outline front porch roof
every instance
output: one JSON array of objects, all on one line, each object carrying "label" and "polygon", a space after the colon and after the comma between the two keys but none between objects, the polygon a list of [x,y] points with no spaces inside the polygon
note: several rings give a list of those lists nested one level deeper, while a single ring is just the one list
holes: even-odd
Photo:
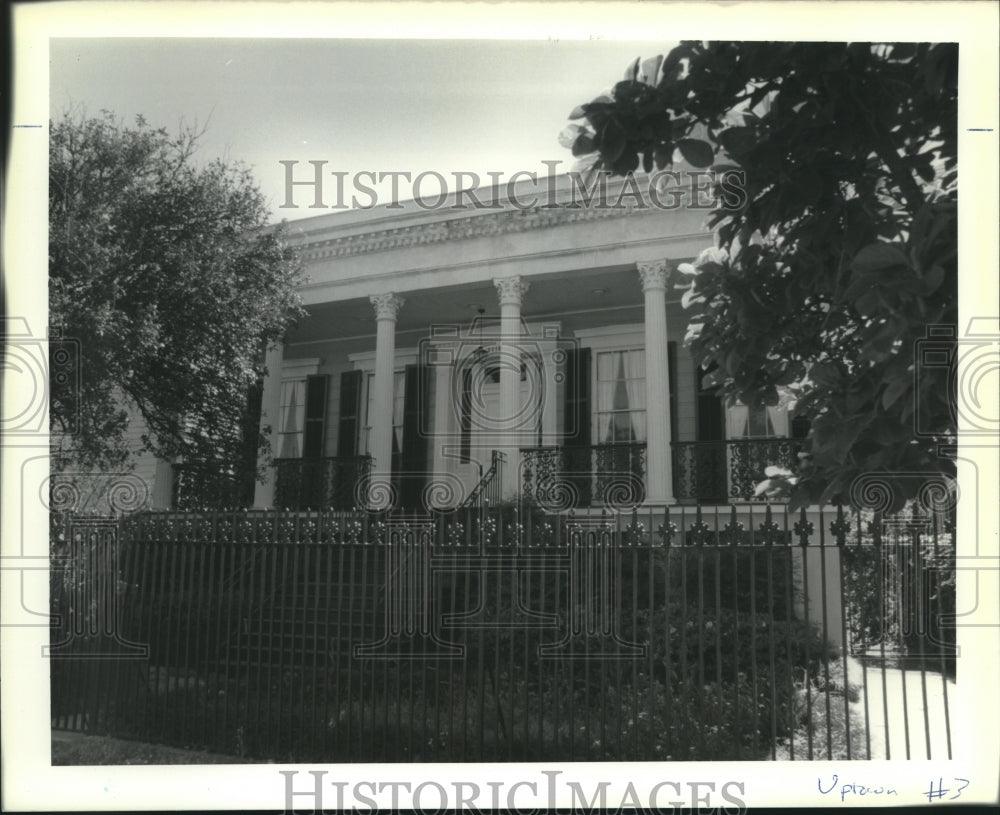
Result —
[{"label": "front porch roof", "polygon": [[[640,323],[643,318],[643,293],[634,263],[616,266],[583,269],[530,276],[531,288],[522,303],[521,316],[527,322],[552,321],[561,323],[564,333],[578,327],[593,326],[598,313],[615,323]],[[496,318],[499,312],[496,290],[491,280],[438,287],[405,293],[406,305],[397,313],[396,334],[401,337],[412,331],[414,343],[427,333],[428,327],[445,323],[457,323],[466,328],[476,317],[480,307],[487,319]],[[374,342],[376,324],[375,313],[366,295],[343,300],[307,305],[308,317],[289,335],[288,344],[294,346],[338,340],[367,340],[370,345]],[[670,290],[667,302],[668,316],[677,326],[682,318],[679,296]],[[691,259],[683,256],[671,260],[676,264]],[[401,339],[401,345],[411,344],[405,339]]]},{"label": "front porch roof", "polygon": [[[562,198],[553,207],[544,197],[548,178],[533,183],[542,203],[525,208],[502,198],[498,209],[443,208],[421,211],[411,202],[397,209],[384,206],[366,210],[324,215],[292,223],[287,240],[305,261],[307,281],[300,289],[305,305],[344,301],[391,292],[399,294],[477,284],[489,287],[493,278],[520,275],[532,278],[576,272],[581,269],[615,269],[633,265],[638,260],[692,258],[712,242],[711,232],[705,228],[706,209],[698,208],[659,209],[627,206],[567,204]],[[621,178],[608,181],[609,190],[622,184]],[[518,194],[523,201],[528,190],[522,189]]]}]

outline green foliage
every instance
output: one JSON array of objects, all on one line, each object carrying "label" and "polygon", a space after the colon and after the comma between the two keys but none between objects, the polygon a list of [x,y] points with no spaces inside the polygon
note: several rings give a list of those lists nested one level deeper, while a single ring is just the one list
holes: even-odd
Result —
[{"label": "green foliage", "polygon": [[932,670],[943,666],[948,673],[954,672],[955,662],[956,628],[954,623],[956,575],[955,546],[952,534],[936,526],[914,538],[907,530],[886,529],[877,540],[873,533],[871,512],[860,521],[861,532],[858,544],[840,549],[844,572],[843,587],[846,618],[855,652],[879,649],[925,661]]},{"label": "green foliage", "polygon": [[141,415],[148,429],[142,447],[164,458],[182,457],[197,461],[254,459],[263,439],[245,437],[243,424],[248,392],[262,376],[264,347],[280,338],[301,311],[295,290],[299,270],[289,250],[281,245],[282,230],[265,229],[269,214],[246,168],[219,160],[203,162],[195,158],[198,133],[186,128],[176,138],[140,119],[130,128],[106,111],[94,119],[66,115],[50,124],[49,175],[49,322],[79,344],[82,382],[80,393],[52,392],[53,467],[111,468],[128,462],[132,453],[125,438],[131,416]]},{"label": "green foliage", "polygon": [[[611,93],[573,110],[574,156],[593,154],[593,167],[617,174],[668,169],[681,157],[692,166],[742,172],[742,195],[728,196],[709,218],[720,244],[679,270],[689,322],[687,340],[699,364],[714,367],[714,381],[724,394],[748,404],[778,404],[780,391],[795,398],[795,412],[811,421],[808,452],[796,474],[776,474],[767,489],[790,491],[793,506],[846,500],[852,480],[863,472],[936,472],[951,466],[937,456],[937,446],[954,437],[953,393],[916,369],[914,349],[929,325],[957,323],[957,46],[950,44],[684,42],[665,56],[634,64]],[[901,478],[895,486],[899,505],[912,494],[913,484]]]}]

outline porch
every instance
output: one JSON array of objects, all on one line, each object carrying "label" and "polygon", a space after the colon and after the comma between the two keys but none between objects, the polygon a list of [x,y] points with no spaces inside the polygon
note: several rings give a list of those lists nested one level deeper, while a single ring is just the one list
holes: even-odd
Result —
[{"label": "porch", "polygon": [[[647,448],[645,443],[521,447],[513,464],[496,450],[488,468],[482,468],[478,482],[471,490],[446,489],[451,501],[439,501],[435,509],[458,507],[484,499],[493,504],[500,496],[499,489],[505,467],[516,467],[519,501],[556,509],[583,508],[629,508],[646,502]],[[677,503],[734,504],[756,501],[754,493],[769,466],[793,467],[802,448],[802,439],[775,439],[698,442],[679,441],[671,443],[673,493]],[[364,485],[371,472],[370,456],[275,459],[275,506],[285,509],[351,509],[364,505]],[[432,475],[395,471],[393,480],[398,503],[402,509],[424,510],[426,496],[453,485]],[[407,488],[410,480],[420,480],[419,489]]]},{"label": "porch", "polygon": [[720,504],[749,502],[768,465],[791,466],[800,447],[791,405],[752,407],[727,405],[713,389],[701,364],[685,347],[687,321],[674,271],[713,243],[698,211],[589,206],[580,202],[565,179],[551,179],[517,192],[553,192],[557,205],[527,208],[503,199],[495,211],[423,210],[416,206],[318,216],[298,223],[290,237],[307,267],[311,282],[301,290],[308,314],[280,346],[268,350],[260,422],[275,460],[254,495],[254,508],[418,509],[456,507],[490,493],[490,503],[528,500],[563,508],[648,504]]}]

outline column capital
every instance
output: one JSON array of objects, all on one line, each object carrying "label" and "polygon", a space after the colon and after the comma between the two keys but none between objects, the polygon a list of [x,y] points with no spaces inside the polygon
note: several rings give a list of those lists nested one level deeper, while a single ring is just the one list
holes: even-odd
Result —
[{"label": "column capital", "polygon": [[396,321],[400,309],[405,303],[405,299],[393,293],[386,293],[377,295],[370,295],[370,301],[374,307],[377,320],[387,320]]},{"label": "column capital", "polygon": [[649,261],[641,261],[636,263],[644,292],[660,290],[665,290],[671,266],[667,259]]},{"label": "column capital", "polygon": [[528,292],[530,285],[529,281],[520,276],[514,276],[505,278],[494,278],[493,282],[496,288],[501,306],[508,305],[514,305],[521,306],[524,295]]}]

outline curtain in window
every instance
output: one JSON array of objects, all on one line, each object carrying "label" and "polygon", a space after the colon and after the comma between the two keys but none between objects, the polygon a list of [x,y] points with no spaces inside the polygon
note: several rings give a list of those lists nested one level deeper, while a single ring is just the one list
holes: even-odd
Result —
[{"label": "curtain in window", "polygon": [[403,450],[403,434],[405,399],[405,372],[399,371],[394,374],[393,385],[393,404],[392,421],[394,437],[393,452],[397,453]]},{"label": "curtain in window", "polygon": [[606,442],[611,440],[611,433],[612,411],[614,407],[615,380],[616,366],[619,354],[615,353],[600,353],[597,357],[597,440]]},{"label": "curtain in window", "polygon": [[279,458],[301,458],[303,441],[305,410],[305,380],[283,382],[281,406]]},{"label": "curtain in window", "polygon": [[749,434],[749,407],[742,405],[736,405],[727,408],[726,413],[726,437],[729,439],[735,439],[746,438]]},{"label": "curtain in window", "polygon": [[645,421],[638,421],[640,413],[644,413],[646,407],[645,400],[645,352],[636,350],[623,353],[623,369],[628,400],[629,416],[632,427],[632,439],[638,441],[645,441]]},{"label": "curtain in window", "polygon": [[748,438],[771,438],[787,436],[788,426],[787,411],[781,407],[756,408],[752,410],[743,405],[736,405],[726,409],[727,438],[733,439]]},{"label": "curtain in window", "polygon": [[778,406],[774,407],[767,407],[767,415],[769,422],[769,431],[772,436],[777,437],[786,437],[789,435],[788,430],[788,410],[783,407]]}]

